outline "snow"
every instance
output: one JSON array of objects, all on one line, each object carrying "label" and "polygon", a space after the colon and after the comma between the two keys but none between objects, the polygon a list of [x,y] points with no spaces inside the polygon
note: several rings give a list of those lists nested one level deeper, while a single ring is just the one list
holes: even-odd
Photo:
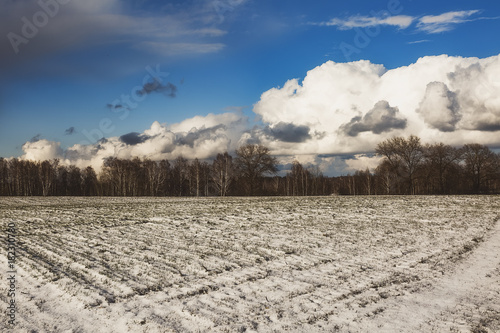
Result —
[{"label": "snow", "polygon": [[[0,202],[0,222],[5,231],[9,222],[15,222],[18,232],[18,291],[15,296],[18,308],[15,332],[37,331],[66,332],[304,332],[425,332],[499,331],[500,324],[500,196],[421,197],[213,198],[3,198]],[[6,253],[0,253],[0,275],[6,278],[8,269]],[[0,284],[0,303],[7,308],[7,282]],[[9,328],[4,310],[0,316],[0,331]]]}]

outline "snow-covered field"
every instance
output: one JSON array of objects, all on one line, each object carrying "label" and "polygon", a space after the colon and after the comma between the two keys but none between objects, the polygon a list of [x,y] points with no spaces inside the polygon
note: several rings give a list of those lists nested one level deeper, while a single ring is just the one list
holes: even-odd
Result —
[{"label": "snow-covered field", "polygon": [[[16,228],[16,331],[23,332],[412,332],[500,332],[500,221],[500,196],[459,197],[344,197],[286,198],[0,198],[0,220],[3,233],[7,233],[9,223]],[[9,287],[6,237],[2,237],[0,260],[1,285],[0,290],[0,332],[9,328],[7,313]]]}]

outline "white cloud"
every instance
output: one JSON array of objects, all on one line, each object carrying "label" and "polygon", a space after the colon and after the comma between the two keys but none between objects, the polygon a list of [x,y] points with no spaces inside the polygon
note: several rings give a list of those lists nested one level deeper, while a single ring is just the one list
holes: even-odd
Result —
[{"label": "white cloud", "polygon": [[425,95],[417,110],[418,113],[421,114],[424,120],[431,128],[435,128],[445,132],[454,131],[457,123],[461,119],[460,106],[457,99],[456,94],[448,89],[447,85],[441,82],[432,82],[427,85]]},{"label": "white cloud", "polygon": [[352,16],[346,19],[334,18],[327,22],[322,22],[317,25],[330,26],[336,26],[342,30],[346,30],[356,28],[361,28],[378,26],[382,25],[395,26],[401,29],[405,29],[411,25],[414,19],[413,17],[404,15],[382,17],[368,16],[364,16],[359,15],[355,16]]},{"label": "white cloud", "polygon": [[358,154],[353,157],[355,158],[346,159],[345,162],[347,166],[345,170],[351,173],[357,170],[365,170],[368,168],[372,173],[376,169],[383,159],[383,157],[379,156],[371,156],[364,154]]},{"label": "white cloud", "polygon": [[48,160],[59,158],[61,158],[63,152],[60,146],[60,143],[58,142],[49,141],[45,139],[34,141],[29,141],[24,144],[22,148],[25,153],[23,157],[24,159],[37,161]]},{"label": "white cloud", "polygon": [[[293,143],[283,142],[254,132],[262,143],[267,144],[277,155],[324,154],[352,154],[373,152],[377,143],[396,135],[418,135],[426,142],[442,141],[449,144],[458,145],[472,142],[500,145],[500,111],[500,55],[484,59],[443,56],[423,57],[413,64],[389,70],[368,61],[345,63],[328,62],[309,71],[301,84],[297,79],[288,80],[282,88],[273,88],[263,93],[260,100],[254,107],[254,112],[262,117],[263,122],[272,127],[281,122],[308,127],[311,138],[303,142]],[[348,135],[346,128],[355,125],[356,135]],[[402,127],[403,119],[408,123]]]},{"label": "white cloud", "polygon": [[68,165],[73,164],[79,167],[85,167],[90,165],[99,171],[105,158],[112,157],[128,159],[136,157],[156,160],[167,159],[172,160],[179,156],[189,159],[207,159],[215,157],[217,153],[235,150],[243,132],[247,129],[247,118],[240,113],[225,113],[216,115],[210,114],[204,117],[198,116],[185,120],[181,123],[168,125],[155,121],[150,128],[141,133],[129,133],[122,136],[103,139],[94,144],[87,145],[77,144],[63,151],[60,147],[60,143],[43,139],[35,142],[28,142],[23,145],[24,159],[39,160],[58,158]]},{"label": "white cloud", "polygon": [[457,97],[463,119],[458,125],[470,131],[494,132],[500,130],[500,55],[474,63],[458,66],[454,72],[447,74],[450,81],[450,88],[457,93]]},{"label": "white cloud", "polygon": [[432,41],[425,39],[424,40],[420,40],[408,42],[407,44],[413,45],[414,44],[418,44],[430,42]]},{"label": "white cloud", "polygon": [[456,11],[444,13],[440,15],[435,16],[431,15],[424,16],[420,18],[417,24],[418,29],[427,33],[437,33],[449,31],[453,29],[456,24],[464,23],[470,21],[470,17],[475,14],[479,13],[479,10],[469,10],[467,11]]},{"label": "white cloud", "polygon": [[[439,15],[413,16],[404,15],[386,16],[369,16],[357,15],[346,18],[334,18],[327,22],[313,23],[314,25],[327,26],[335,26],[342,30],[347,30],[357,28],[365,28],[383,26],[393,26],[402,29],[407,29],[416,21],[416,26],[419,31],[431,34],[445,32],[454,29],[456,25],[480,19],[498,19],[498,17],[489,17],[471,18],[473,15],[478,14],[481,10],[467,10],[465,11],[456,11],[444,13]],[[426,42],[429,40],[421,40],[414,42],[410,42],[410,44]]]}]

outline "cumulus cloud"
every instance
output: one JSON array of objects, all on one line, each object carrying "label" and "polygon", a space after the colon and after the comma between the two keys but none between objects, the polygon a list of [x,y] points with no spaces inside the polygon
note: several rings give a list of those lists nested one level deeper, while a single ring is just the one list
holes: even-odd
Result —
[{"label": "cumulus cloud", "polygon": [[290,144],[284,142],[260,139],[278,155],[319,154],[355,154],[373,152],[377,143],[396,135],[419,135],[424,142],[442,141],[456,146],[471,142],[499,145],[500,141],[497,130],[500,130],[500,55],[484,59],[441,56],[421,57],[415,64],[388,70],[384,66],[365,61],[338,63],[330,61],[309,71],[303,80],[291,79],[281,87],[273,88],[263,93],[253,109],[270,128],[280,123],[308,126],[310,133],[323,133],[320,137],[312,136],[312,140]]},{"label": "cumulus cloud", "polygon": [[120,136],[120,141],[128,145],[136,145],[144,142],[151,138],[150,137],[146,135],[135,132],[133,132]]},{"label": "cumulus cloud", "polygon": [[236,150],[241,134],[248,128],[247,119],[242,113],[229,113],[224,114],[200,116],[184,120],[180,123],[168,125],[155,121],[150,128],[142,132],[131,132],[118,137],[103,138],[94,144],[76,144],[64,150],[60,148],[60,143],[37,138],[37,141],[25,143],[22,148],[24,152],[22,158],[38,160],[60,158],[64,164],[73,164],[83,168],[90,165],[96,169],[100,169],[104,160],[109,157],[115,157],[125,159],[138,158],[148,158],[153,160],[172,159],[182,156],[188,159],[209,159],[214,157],[219,153]]},{"label": "cumulus cloud", "polygon": [[44,160],[49,160],[59,158],[63,155],[63,151],[60,146],[60,143],[58,142],[49,141],[45,139],[38,139],[40,140],[26,142],[22,147],[23,151],[25,152],[24,159],[31,160],[39,161]]},{"label": "cumulus cloud", "polygon": [[191,129],[188,133],[181,133],[177,134],[176,139],[176,143],[180,145],[190,146],[188,147],[194,148],[197,143],[202,141],[214,139],[218,136],[222,137],[225,135],[224,133],[227,128],[225,125],[221,124],[219,125],[207,128],[203,127],[199,129],[195,128]]},{"label": "cumulus cloud", "polygon": [[387,101],[380,101],[375,104],[374,108],[369,111],[362,117],[359,116],[352,118],[350,122],[340,127],[348,136],[356,136],[360,133],[370,131],[375,134],[379,134],[385,132],[389,132],[394,129],[405,129],[408,121],[402,117],[397,107],[391,107]]},{"label": "cumulus cloud", "polygon": [[265,134],[272,138],[279,141],[295,143],[303,142],[311,138],[309,126],[301,125],[297,126],[292,123],[279,122],[273,126],[267,126],[264,130]]},{"label": "cumulus cloud", "polygon": [[439,82],[432,82],[427,85],[424,97],[417,111],[417,112],[421,114],[425,122],[432,128],[434,128],[444,132],[454,131],[457,123],[461,119],[460,108],[457,98],[457,94],[449,90],[446,84]]},{"label": "cumulus cloud", "polygon": [[493,132],[500,131],[500,56],[485,59],[468,64],[461,64],[456,67],[455,71],[448,73],[447,77],[453,90],[457,93],[457,98],[463,118],[459,124],[463,129],[474,131]]},{"label": "cumulus cloud", "polygon": [[353,172],[357,170],[365,170],[368,168],[373,173],[377,167],[383,159],[383,157],[372,154],[371,155],[365,154],[357,154],[349,158],[345,159],[345,163],[346,165],[345,170],[349,172]]}]

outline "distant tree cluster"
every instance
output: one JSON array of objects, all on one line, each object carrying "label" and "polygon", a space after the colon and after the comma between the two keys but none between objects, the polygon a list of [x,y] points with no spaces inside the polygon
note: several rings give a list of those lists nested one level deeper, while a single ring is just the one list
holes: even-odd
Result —
[{"label": "distant tree cluster", "polygon": [[72,196],[84,195],[85,196],[98,195],[98,179],[93,167],[88,167],[83,169],[73,166],[67,167],[59,164],[59,160],[37,162],[17,159],[7,160],[0,157],[0,195],[23,196],[47,196],[51,195]]},{"label": "distant tree cluster", "polygon": [[411,136],[407,138],[396,137],[377,144],[376,153],[384,158],[373,174],[369,169],[340,177],[325,177],[317,166],[306,168],[297,161],[293,162],[291,169],[285,176],[277,176],[277,163],[267,147],[251,144],[239,147],[234,158],[229,153],[220,154],[210,163],[196,159],[190,162],[181,156],[172,161],[165,160],[157,161],[136,158],[131,160],[114,158],[106,159],[99,174],[90,166],[83,169],[73,166],[62,166],[59,160],[37,162],[17,159],[0,159],[0,195],[9,196],[212,196],[257,195],[302,196],[341,194],[345,195],[439,194],[500,193],[500,156],[485,146],[477,144],[468,144],[459,149],[444,144],[422,145],[418,137]]},{"label": "distant tree cluster", "polygon": [[284,178],[276,176],[276,160],[271,156],[268,148],[261,145],[250,145],[239,147],[234,158],[227,153],[217,155],[211,164],[197,160],[189,161],[182,157],[170,161],[166,160],[156,161],[136,158],[131,160],[114,158],[106,159],[99,174],[90,166],[82,169],[72,165],[68,166],[61,165],[59,160],[37,162],[17,159],[8,160],[0,158],[0,195],[25,196],[203,196],[299,194],[304,195],[327,194],[326,190],[319,192],[319,171],[314,174],[294,163],[294,171]]},{"label": "distant tree cluster", "polygon": [[478,144],[467,144],[460,148],[454,147],[440,143],[422,145],[419,138],[414,135],[407,138],[395,137],[379,143],[376,149],[376,153],[384,158],[373,174],[369,170],[356,172],[352,175],[340,177],[338,187],[340,194],[460,194],[481,194],[500,193],[500,155],[493,152],[486,146]]}]

